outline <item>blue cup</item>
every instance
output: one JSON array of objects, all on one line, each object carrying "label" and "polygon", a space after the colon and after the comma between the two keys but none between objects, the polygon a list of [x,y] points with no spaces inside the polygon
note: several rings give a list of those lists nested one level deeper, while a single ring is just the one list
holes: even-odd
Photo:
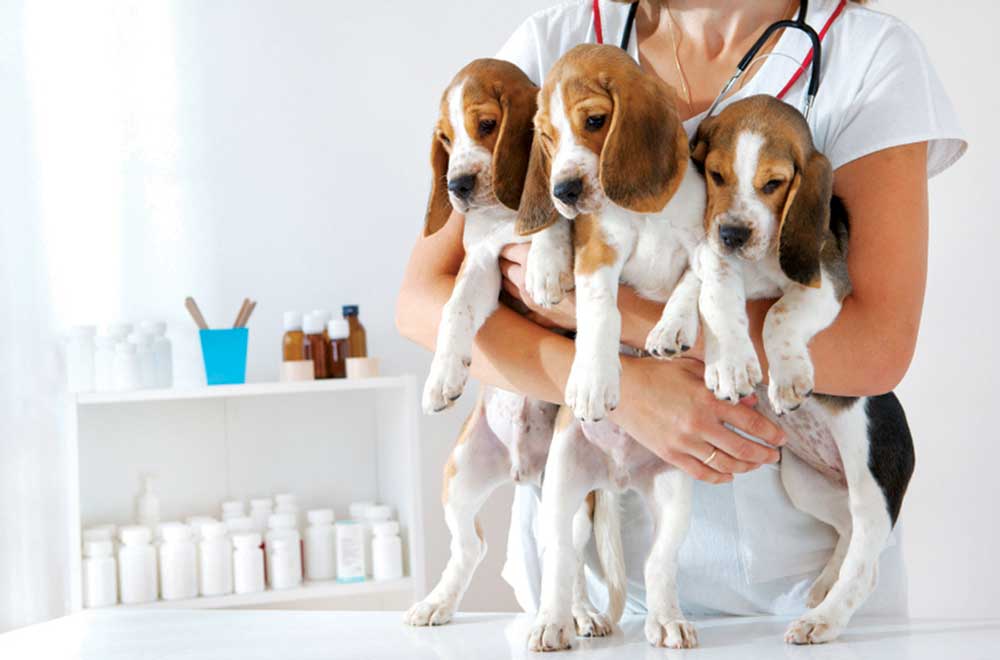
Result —
[{"label": "blue cup", "polygon": [[245,383],[246,363],[248,340],[248,328],[235,328],[231,329],[212,329],[199,331],[207,385],[241,384]]}]

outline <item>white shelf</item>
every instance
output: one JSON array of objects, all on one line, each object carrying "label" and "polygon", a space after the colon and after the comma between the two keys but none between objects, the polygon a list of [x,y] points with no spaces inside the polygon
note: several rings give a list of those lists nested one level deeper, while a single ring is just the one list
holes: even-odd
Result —
[{"label": "white shelf", "polygon": [[412,592],[414,588],[413,578],[406,577],[396,580],[374,581],[351,583],[339,583],[335,581],[307,582],[297,589],[269,590],[257,593],[198,598],[170,601],[159,601],[135,605],[119,605],[120,608],[133,609],[215,609],[289,603],[307,600],[336,598],[346,596],[366,595],[403,592]]},{"label": "white shelf", "polygon": [[220,385],[186,389],[149,389],[124,392],[86,393],[77,394],[76,403],[83,406],[137,402],[207,399],[331,392],[353,391],[401,388],[406,386],[407,376],[355,379],[331,379],[315,381],[256,383],[233,385]]}]

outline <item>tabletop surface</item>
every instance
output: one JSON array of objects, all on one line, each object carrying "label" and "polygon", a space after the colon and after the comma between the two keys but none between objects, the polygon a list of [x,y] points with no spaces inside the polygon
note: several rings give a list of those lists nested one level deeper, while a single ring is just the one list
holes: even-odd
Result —
[{"label": "tabletop surface", "polygon": [[[118,609],[89,611],[0,635],[0,658],[90,659],[111,660],[245,660],[278,658],[282,660],[393,659],[483,660],[544,657],[525,650],[525,638],[532,619],[527,615],[501,614],[462,614],[450,625],[433,628],[412,628],[402,625],[400,612],[327,612],[281,611],[132,610]],[[807,647],[787,647],[781,639],[787,620],[775,617],[714,619],[697,622],[701,648],[691,651],[669,651],[650,647],[643,636],[641,617],[627,617],[613,636],[601,639],[578,639],[574,651],[543,656],[571,660],[686,657],[708,660],[773,660],[781,658],[829,660],[895,659],[918,660],[997,660],[1000,656],[1000,620],[940,620],[856,619],[841,639],[831,644]]]}]

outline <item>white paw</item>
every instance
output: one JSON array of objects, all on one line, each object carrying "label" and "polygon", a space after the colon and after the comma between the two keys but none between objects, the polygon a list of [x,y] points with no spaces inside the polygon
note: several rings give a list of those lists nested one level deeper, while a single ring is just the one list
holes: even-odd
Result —
[{"label": "white paw", "polygon": [[707,361],[705,369],[705,383],[718,399],[738,403],[740,399],[752,394],[755,388],[762,380],[762,373],[758,358],[752,344],[747,340],[743,346],[728,352],[722,351],[716,359]]},{"label": "white paw", "polygon": [[560,651],[571,648],[575,622],[570,618],[562,618],[547,616],[540,611],[529,633],[528,646],[529,651],[542,652]]},{"label": "white paw", "polygon": [[602,613],[598,612],[587,606],[578,605],[573,607],[573,618],[575,623],[577,635],[583,637],[604,637],[612,634],[613,630],[613,626],[607,616]]},{"label": "white paw", "polygon": [[588,422],[595,422],[601,420],[618,406],[620,390],[620,362],[616,353],[611,359],[584,362],[579,359],[574,361],[567,384],[565,396],[567,405],[573,409],[576,418]]},{"label": "white paw", "polygon": [[814,386],[814,374],[812,362],[807,352],[795,352],[790,355],[771,360],[769,367],[769,381],[768,392],[771,405],[775,413],[779,415],[798,409],[811,394]]},{"label": "white paw", "polygon": [[462,393],[469,374],[470,357],[463,358],[453,353],[446,354],[437,352],[433,360],[428,378],[425,383],[422,400],[423,410],[429,414],[440,412],[451,406]]},{"label": "white paw", "polygon": [[532,300],[541,307],[547,308],[558,304],[564,298],[564,293],[573,289],[573,276],[572,253],[568,245],[564,248],[556,249],[542,247],[541,243],[533,242],[530,248],[525,268],[525,287]]},{"label": "white paw", "polygon": [[446,624],[450,621],[454,612],[454,603],[440,603],[426,600],[413,604],[404,615],[404,623],[411,626],[433,626]]},{"label": "white paw", "polygon": [[838,637],[843,627],[827,617],[809,612],[801,618],[793,622],[786,631],[784,638],[785,643],[799,645],[824,643],[832,641]]},{"label": "white paw", "polygon": [[699,322],[697,310],[690,310],[686,313],[675,314],[673,313],[665,314],[649,333],[646,341],[645,350],[654,357],[664,359],[674,357],[689,350],[694,344],[697,339]]},{"label": "white paw", "polygon": [[650,644],[654,646],[676,649],[687,649],[696,647],[698,643],[697,634],[693,625],[682,618],[676,618],[664,615],[657,615],[651,612],[647,616],[645,623],[645,631],[646,637]]}]

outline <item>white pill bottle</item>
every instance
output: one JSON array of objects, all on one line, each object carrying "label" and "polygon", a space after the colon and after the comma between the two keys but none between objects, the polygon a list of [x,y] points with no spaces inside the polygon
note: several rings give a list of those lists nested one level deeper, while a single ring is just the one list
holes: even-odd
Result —
[{"label": "white pill bottle", "polygon": [[387,580],[398,579],[403,576],[402,559],[402,546],[399,534],[399,524],[395,521],[383,521],[373,523],[372,553],[373,557],[373,579],[378,580]]},{"label": "white pill bottle", "polygon": [[334,521],[335,517],[332,509],[308,510],[307,515],[309,525],[305,531],[304,545],[305,571],[305,577],[309,580],[330,580],[336,577],[336,550]]},{"label": "white pill bottle", "polygon": [[142,526],[127,526],[120,529],[121,546],[118,554],[119,574],[119,584],[121,592],[121,603],[126,604],[137,604],[151,602],[157,600],[157,565],[156,552],[151,543],[152,533],[149,528]]},{"label": "white pill bottle", "polygon": [[113,553],[113,542],[107,539],[85,541],[83,546],[84,554],[83,565],[84,607],[89,608],[107,607],[117,604],[117,568]]},{"label": "white pill bottle", "polygon": [[264,565],[264,555],[261,546],[261,535],[255,532],[237,533],[232,537],[234,548],[233,555],[234,591],[238,594],[257,593],[265,590]]},{"label": "white pill bottle", "polygon": [[164,600],[176,600],[193,598],[198,595],[198,576],[195,544],[192,539],[192,531],[188,526],[178,522],[168,522],[160,526],[163,542],[159,547],[160,567],[161,595]]}]

